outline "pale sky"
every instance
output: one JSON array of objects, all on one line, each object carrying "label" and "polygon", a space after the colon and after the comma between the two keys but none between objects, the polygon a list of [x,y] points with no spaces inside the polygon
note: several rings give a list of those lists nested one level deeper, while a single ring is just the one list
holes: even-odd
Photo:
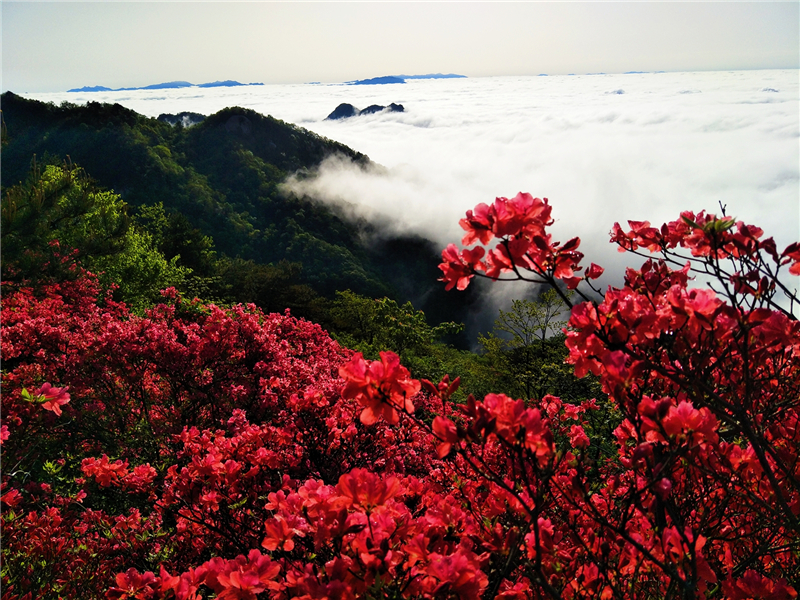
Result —
[{"label": "pale sky", "polygon": [[457,73],[469,76],[522,75],[641,71],[685,71],[800,68],[800,2],[542,2],[520,3],[486,2],[402,2],[384,3],[292,2],[12,2],[2,2],[2,89],[17,92],[53,92],[85,86],[134,87],[176,80],[203,83],[226,79],[270,83],[337,82],[395,74]]}]

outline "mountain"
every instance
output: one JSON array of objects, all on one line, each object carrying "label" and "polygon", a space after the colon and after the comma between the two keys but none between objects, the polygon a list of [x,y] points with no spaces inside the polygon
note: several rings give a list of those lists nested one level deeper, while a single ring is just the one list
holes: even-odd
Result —
[{"label": "mountain", "polygon": [[336,120],[353,117],[358,115],[359,111],[354,105],[347,103],[340,103],[326,118],[326,120]]},{"label": "mountain", "polygon": [[359,115],[365,115],[372,114],[385,111],[392,112],[404,112],[404,106],[396,103],[392,103],[388,106],[378,105],[374,104],[367,107],[359,111]]},{"label": "mountain", "polygon": [[348,82],[346,82],[350,85],[373,85],[396,84],[400,84],[405,83],[405,80],[399,77],[393,76],[384,76],[367,79]]},{"label": "mountain", "polygon": [[201,88],[224,87],[232,87],[243,86],[248,85],[232,80],[226,80],[224,81],[217,81],[209,83],[199,84],[196,86]]},{"label": "mountain", "polygon": [[[103,86],[87,86],[67,90],[67,92],[99,92],[122,91],[177,89],[191,87],[205,88],[251,86],[263,86],[263,83],[251,83],[247,84],[232,80],[225,80],[199,84],[195,84],[185,81],[175,81],[156,84],[140,87],[131,87],[114,89]],[[374,85],[402,83],[409,79],[432,79],[463,78],[467,76],[455,74],[439,74],[411,75],[385,76],[347,82],[348,85]]]},{"label": "mountain", "polygon": [[[446,294],[438,282],[439,249],[431,241],[412,236],[397,238],[372,223],[350,220],[319,201],[285,192],[281,185],[290,174],[309,177],[326,157],[336,154],[360,166],[370,165],[369,157],[346,146],[289,123],[239,107],[226,108],[189,127],[178,127],[140,114],[116,104],[90,102],[84,105],[43,103],[6,92],[1,98],[4,119],[2,185],[4,189],[26,180],[34,154],[40,163],[68,160],[83,167],[103,187],[116,191],[135,211],[161,204],[169,215],[182,218],[190,238],[192,229],[211,239],[219,256],[236,262],[231,265],[252,279],[260,265],[270,265],[322,296],[331,297],[335,291],[348,289],[370,297],[388,296],[403,301],[411,301],[435,323],[447,320],[464,321],[477,295]],[[184,242],[183,250],[168,253],[167,258],[188,253]],[[243,293],[232,280],[233,292]],[[281,285],[275,281],[266,287]]]},{"label": "mountain", "polygon": [[69,92],[98,92],[113,91],[113,89],[102,86],[83,86],[85,87],[66,90]]},{"label": "mountain", "polygon": [[156,119],[174,126],[179,124],[183,127],[189,127],[197,124],[206,119],[205,115],[192,112],[186,111],[176,114],[161,113]]},{"label": "mountain", "polygon": [[372,85],[387,84],[404,83],[410,79],[438,79],[461,78],[467,78],[463,75],[453,74],[442,74],[409,75],[384,76],[367,79],[345,82],[349,85]]},{"label": "mountain", "polygon": [[218,81],[200,84],[195,84],[185,81],[175,81],[156,84],[140,87],[136,87],[120,88],[114,89],[102,86],[87,86],[80,88],[69,89],[67,92],[96,92],[119,91],[153,90],[168,89],[178,89],[190,87],[208,88],[217,87],[233,87],[242,86],[265,85],[262,83],[252,83],[246,84],[233,80],[226,80],[224,81]]},{"label": "mountain", "polygon": [[404,112],[404,106],[400,104],[392,103],[388,106],[378,105],[371,105],[363,109],[359,110],[351,104],[347,103],[342,103],[335,108],[326,118],[326,120],[337,120],[356,116],[367,115],[385,111],[392,112]]},{"label": "mountain", "polygon": [[134,90],[138,89],[143,90],[174,89],[182,88],[191,87],[194,85],[185,81],[172,81],[158,84],[154,84],[138,88],[125,88],[127,89]]}]

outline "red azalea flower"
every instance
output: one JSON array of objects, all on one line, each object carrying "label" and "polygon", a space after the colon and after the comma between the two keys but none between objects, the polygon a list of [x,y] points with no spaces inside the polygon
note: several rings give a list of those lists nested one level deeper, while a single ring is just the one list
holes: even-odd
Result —
[{"label": "red azalea flower", "polygon": [[67,393],[68,387],[60,388],[53,387],[50,383],[44,383],[39,389],[34,392],[35,395],[45,397],[46,401],[42,405],[43,409],[54,412],[59,417],[62,413],[61,406],[67,404],[70,400],[70,395]]}]

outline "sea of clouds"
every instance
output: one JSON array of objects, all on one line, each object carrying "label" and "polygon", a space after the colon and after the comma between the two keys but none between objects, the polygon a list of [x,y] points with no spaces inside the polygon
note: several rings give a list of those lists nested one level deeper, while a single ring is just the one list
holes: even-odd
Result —
[{"label": "sea of clouds", "polygon": [[[782,247],[800,238],[800,91],[798,70],[752,71],[473,78],[440,80],[411,80],[404,84],[364,86],[317,84],[95,93],[27,94],[40,100],[82,103],[88,101],[116,102],[146,115],[192,111],[208,115],[227,106],[242,106],[297,124],[367,154],[379,167],[364,170],[332,157],[312,180],[286,182],[290,187],[369,218],[384,220],[398,231],[417,231],[443,245],[460,240],[459,218],[476,204],[525,191],[550,200],[555,218],[554,237],[563,241],[578,234],[587,259],[610,268],[605,283],[619,284],[622,265],[642,262],[622,255],[608,243],[608,232],[615,221],[648,220],[656,224],[677,218],[682,209],[720,213],[720,201],[730,215],[761,226]],[[342,101],[363,108],[371,104],[403,103],[404,113],[382,113],[329,122],[324,119]]]}]

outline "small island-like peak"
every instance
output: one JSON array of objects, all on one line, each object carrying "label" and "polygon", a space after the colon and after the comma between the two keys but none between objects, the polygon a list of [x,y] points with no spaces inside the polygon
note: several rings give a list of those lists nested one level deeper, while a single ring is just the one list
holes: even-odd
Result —
[{"label": "small island-like peak", "polygon": [[444,74],[438,73],[436,74],[414,75],[406,75],[384,76],[346,82],[347,85],[376,85],[389,84],[404,83],[408,80],[415,79],[439,79],[462,78],[467,78],[463,75],[453,74]]}]

